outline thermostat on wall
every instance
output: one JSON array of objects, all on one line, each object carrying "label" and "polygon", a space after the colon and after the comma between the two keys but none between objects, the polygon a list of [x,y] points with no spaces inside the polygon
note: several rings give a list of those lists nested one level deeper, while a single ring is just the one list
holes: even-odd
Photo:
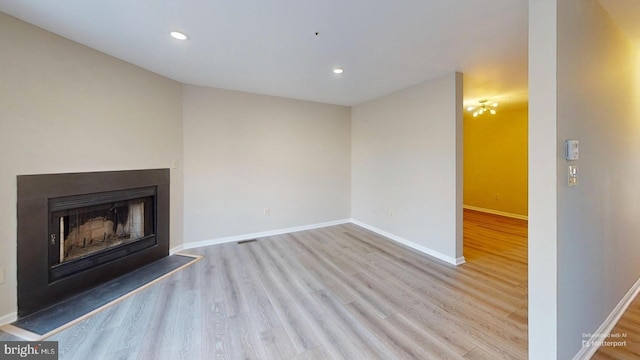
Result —
[{"label": "thermostat on wall", "polygon": [[573,160],[578,160],[579,158],[579,144],[578,140],[567,140],[566,143],[566,160],[572,161]]}]

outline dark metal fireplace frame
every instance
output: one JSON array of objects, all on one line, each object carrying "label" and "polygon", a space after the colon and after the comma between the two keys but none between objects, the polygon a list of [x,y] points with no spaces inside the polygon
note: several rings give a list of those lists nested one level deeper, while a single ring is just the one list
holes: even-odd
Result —
[{"label": "dark metal fireplace frame", "polygon": [[[168,255],[169,251],[169,190],[170,176],[169,169],[156,169],[152,170],[141,170],[59,174],[25,175],[17,177],[18,193],[17,266],[18,284],[18,316],[22,317],[131,271]],[[90,194],[96,194],[143,188],[155,190],[155,239],[146,238],[143,243],[112,249],[100,255],[109,257],[108,261],[101,261],[94,267],[59,278],[51,277],[49,253],[50,241],[50,199]]]}]

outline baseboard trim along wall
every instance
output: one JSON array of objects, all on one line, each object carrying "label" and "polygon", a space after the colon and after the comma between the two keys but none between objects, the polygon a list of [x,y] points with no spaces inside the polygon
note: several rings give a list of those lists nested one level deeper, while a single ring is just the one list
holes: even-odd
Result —
[{"label": "baseboard trim along wall", "polygon": [[524,220],[528,220],[528,216],[524,215],[517,214],[500,211],[496,210],[477,207],[468,205],[464,205],[463,208],[465,209],[477,211],[496,215],[508,217],[518,219]]},{"label": "baseboard trim along wall", "polygon": [[196,242],[188,242],[174,248],[170,249],[170,255],[187,249],[233,242],[248,240],[258,238],[285,234],[295,232],[315,229],[348,223],[352,223],[399,243],[453,265],[460,265],[466,262],[464,257],[454,258],[443,254],[390,233],[354,219],[339,220],[314,224],[296,227],[286,228],[262,232],[239,235],[207,240]]},{"label": "baseboard trim along wall", "polygon": [[279,235],[296,232],[321,228],[349,223],[350,219],[342,219],[344,220],[339,220],[294,227],[273,230],[262,232],[238,235],[196,242],[189,242],[170,250],[170,253],[177,252],[182,250],[205,246],[241,241],[264,237]]},{"label": "baseboard trim along wall", "polygon": [[2,326],[13,322],[17,320],[17,312],[11,312],[13,313],[6,314],[2,316],[0,316],[0,326]]},{"label": "baseboard trim along wall", "polygon": [[610,335],[613,329],[640,291],[640,277],[620,301],[609,315],[595,332],[593,332],[590,338],[582,340],[582,348],[573,358],[573,360],[589,360],[596,353],[599,348],[602,341],[622,341],[630,339],[628,338],[624,339],[603,337],[603,335]]},{"label": "baseboard trim along wall", "polygon": [[352,218],[350,222],[385,237],[397,242],[428,255],[456,266],[465,263],[465,258],[463,257],[454,258],[433,250],[421,245],[415,243],[403,238],[390,233],[367,224]]}]

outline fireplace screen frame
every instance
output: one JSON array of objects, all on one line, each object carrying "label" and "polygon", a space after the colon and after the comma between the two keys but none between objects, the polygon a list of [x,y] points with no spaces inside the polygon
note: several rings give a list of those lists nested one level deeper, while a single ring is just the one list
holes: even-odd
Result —
[{"label": "fireplace screen frame", "polygon": [[[118,277],[169,255],[170,169],[151,169],[149,170],[136,170],[34,175],[17,175],[17,243],[18,317],[23,317],[110,280]],[[155,235],[143,240],[126,245],[140,245],[144,248],[116,247],[105,251],[105,255],[113,255],[113,258],[82,270],[83,271],[70,271],[52,280],[50,273],[49,247],[51,238],[50,217],[50,199],[96,196],[115,192],[149,188],[155,189]]]}]

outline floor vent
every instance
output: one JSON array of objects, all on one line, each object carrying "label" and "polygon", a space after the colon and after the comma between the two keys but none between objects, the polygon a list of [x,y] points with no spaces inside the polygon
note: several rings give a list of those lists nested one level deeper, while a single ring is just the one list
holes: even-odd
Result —
[{"label": "floor vent", "polygon": [[256,239],[250,239],[248,240],[239,241],[236,243],[241,244],[243,244],[252,242],[256,242],[258,240]]}]

